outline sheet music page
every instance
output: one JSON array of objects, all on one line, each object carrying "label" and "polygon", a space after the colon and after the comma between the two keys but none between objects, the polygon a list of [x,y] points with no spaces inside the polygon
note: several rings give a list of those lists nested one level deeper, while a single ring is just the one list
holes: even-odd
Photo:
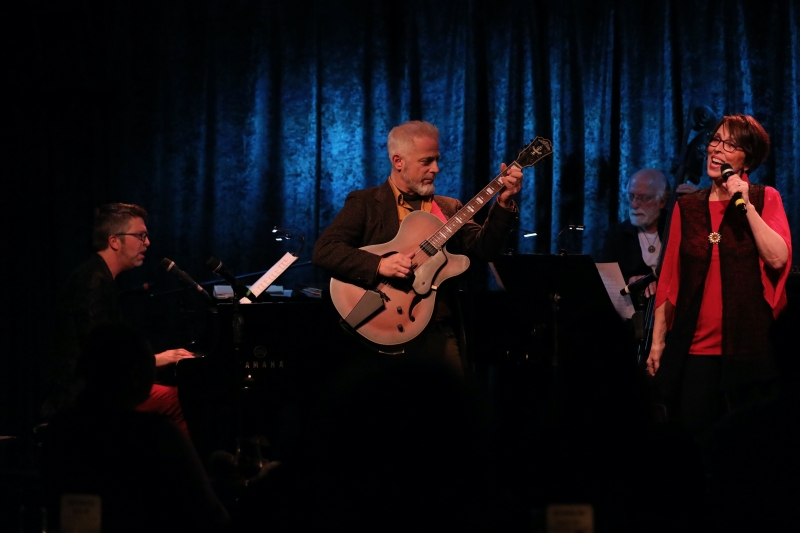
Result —
[{"label": "sheet music page", "polygon": [[624,280],[619,265],[616,263],[595,263],[607,292],[616,310],[620,316],[626,319],[630,319],[635,311],[630,295],[621,296],[620,292],[627,284]]},{"label": "sheet music page", "polygon": [[[259,278],[257,282],[248,287],[257,298],[264,291],[290,296],[292,291],[284,291],[282,287],[270,285],[274,281],[294,263],[298,258],[290,253],[286,253],[278,262]],[[230,285],[214,285],[214,298],[234,298],[234,292]],[[243,304],[248,304],[252,303],[250,299],[246,298],[242,298],[238,301]]]},{"label": "sheet music page", "polygon": [[[264,291],[290,266],[298,259],[297,257],[288,252],[259,279],[251,288],[251,292],[257,297]],[[250,303],[250,301],[246,298],[242,298],[239,303]]]}]

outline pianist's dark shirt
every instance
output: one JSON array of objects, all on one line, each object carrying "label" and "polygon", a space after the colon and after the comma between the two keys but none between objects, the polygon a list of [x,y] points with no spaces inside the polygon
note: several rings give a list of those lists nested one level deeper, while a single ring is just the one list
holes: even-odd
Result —
[{"label": "pianist's dark shirt", "polygon": [[44,403],[41,414],[45,418],[62,409],[73,405],[76,395],[75,368],[78,357],[88,338],[89,332],[97,325],[108,322],[117,322],[122,320],[117,287],[105,260],[95,252],[72,273],[58,298],[57,322],[47,343],[47,364],[43,377],[46,381]]},{"label": "pianist's dark shirt", "polygon": [[61,299],[63,315],[74,336],[74,340],[78,349],[84,345],[90,331],[99,324],[107,322],[116,322],[121,321],[118,290],[111,273],[104,259],[99,255],[95,253],[75,270],[68,281]]}]

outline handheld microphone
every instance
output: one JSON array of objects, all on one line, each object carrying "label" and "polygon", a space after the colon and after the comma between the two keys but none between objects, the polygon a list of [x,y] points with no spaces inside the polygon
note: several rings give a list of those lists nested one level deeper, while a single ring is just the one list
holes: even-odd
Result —
[{"label": "handheld microphone", "polygon": [[183,281],[185,283],[199,292],[207,299],[211,302],[211,298],[207,291],[176,265],[175,262],[165,257],[162,260],[160,264],[164,270],[173,274]]},{"label": "handheld microphone", "polygon": [[657,276],[651,272],[645,276],[627,285],[622,289],[620,291],[620,295],[632,294],[640,291],[645,289],[651,282],[657,281]]},{"label": "handheld microphone", "polygon": [[[734,204],[738,209],[741,213],[746,214],[747,208],[741,192],[736,192],[732,197]],[[722,178],[725,182],[731,176],[736,174],[731,165],[727,163],[723,163],[720,168]]]},{"label": "handheld microphone", "polygon": [[210,256],[205,263],[208,268],[229,282],[237,299],[248,298],[251,302],[256,300],[257,296],[250,291],[247,286],[242,283],[232,274],[225,269],[221,261],[212,256]]}]

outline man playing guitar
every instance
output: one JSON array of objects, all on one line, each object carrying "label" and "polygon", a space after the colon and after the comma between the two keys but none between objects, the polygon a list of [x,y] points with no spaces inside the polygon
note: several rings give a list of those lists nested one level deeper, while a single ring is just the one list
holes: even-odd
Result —
[{"label": "man playing guitar", "polygon": [[[390,252],[364,250],[360,248],[399,239],[400,223],[411,213],[421,211],[429,213],[445,223],[463,207],[457,199],[434,194],[439,165],[439,130],[433,125],[423,121],[410,121],[392,129],[388,137],[387,148],[392,167],[388,180],[379,186],[352,192],[347,196],[343,207],[329,227],[325,229],[315,245],[312,263],[328,270],[335,278],[353,286],[368,288],[386,281],[388,287],[413,281],[422,253],[418,250],[395,249]],[[501,252],[506,237],[513,228],[518,217],[518,210],[512,198],[521,190],[523,173],[519,166],[501,166],[502,186],[483,226],[471,220],[465,221],[448,242],[448,252],[465,254],[489,261]],[[395,352],[435,354],[460,369],[462,364],[451,321],[452,315],[445,299],[440,298],[435,304],[434,317],[420,335]],[[377,290],[384,302],[380,313],[412,316],[416,302],[405,308],[386,295],[386,291]],[[416,245],[429,236],[424,231],[409,238]],[[404,330],[402,323],[389,327],[388,336]],[[416,215],[403,224],[403,230],[417,231],[408,222],[417,221]],[[382,343],[379,336],[375,342],[377,346],[398,344],[392,339]],[[447,256],[450,263],[456,263],[456,256]],[[332,296],[336,299],[332,283]]]}]

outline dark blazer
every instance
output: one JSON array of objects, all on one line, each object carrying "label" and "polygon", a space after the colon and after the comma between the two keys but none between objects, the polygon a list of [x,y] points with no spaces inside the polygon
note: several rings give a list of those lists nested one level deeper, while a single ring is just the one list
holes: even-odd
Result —
[{"label": "dark blazer", "polygon": [[[364,246],[388,242],[395,237],[399,229],[397,209],[392,189],[388,181],[379,186],[352,192],[348,195],[342,209],[316,242],[312,258],[314,264],[327,270],[336,276],[363,285],[375,285],[380,256],[358,249]],[[490,209],[487,219],[482,226],[472,221],[467,222],[447,244],[448,252],[465,254],[488,261],[500,254],[506,237],[513,228],[518,215],[517,211],[511,211],[503,208],[495,203]],[[434,199],[448,220],[463,206],[457,199],[435,195]]]}]

